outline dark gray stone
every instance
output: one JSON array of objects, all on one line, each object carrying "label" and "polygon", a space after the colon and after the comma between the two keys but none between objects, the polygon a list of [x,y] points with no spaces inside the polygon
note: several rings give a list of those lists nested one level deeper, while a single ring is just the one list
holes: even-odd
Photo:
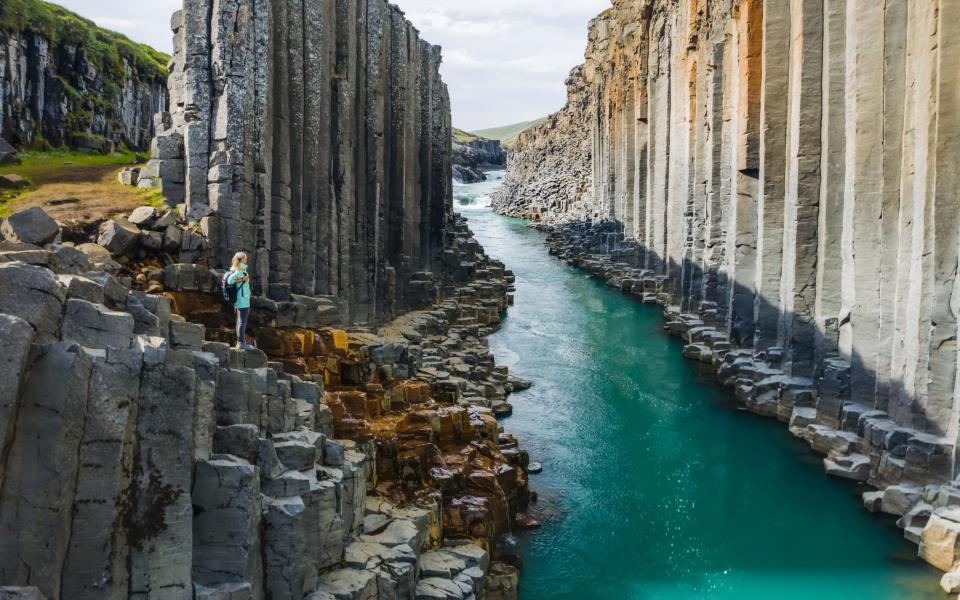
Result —
[{"label": "dark gray stone", "polygon": [[51,271],[44,268],[17,263],[1,263],[0,268],[0,312],[19,317],[28,322],[36,330],[37,342],[43,343],[57,339],[66,295],[66,290]]},{"label": "dark gray stone", "polygon": [[23,211],[17,212],[5,219],[0,227],[3,237],[7,240],[42,246],[53,241],[59,233],[59,225],[39,207],[33,207]]},{"label": "dark gray stone", "polygon": [[118,256],[125,255],[136,249],[141,235],[138,227],[126,220],[121,220],[109,220],[102,225],[100,234],[98,238],[97,243],[109,251],[111,255]]},{"label": "dark gray stone", "polygon": [[87,347],[104,349],[110,347],[124,349],[129,348],[133,339],[135,322],[133,317],[128,313],[112,311],[103,306],[78,299],[70,299],[66,303],[61,335],[61,339],[75,341]]}]

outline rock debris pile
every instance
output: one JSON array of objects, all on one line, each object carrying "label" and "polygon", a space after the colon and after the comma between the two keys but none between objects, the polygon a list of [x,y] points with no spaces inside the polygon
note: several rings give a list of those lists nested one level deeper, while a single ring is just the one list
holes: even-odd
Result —
[{"label": "rock debris pile", "polygon": [[[205,266],[209,244],[176,214],[143,207],[125,218],[102,223],[97,244],[63,242],[64,229],[37,208],[5,220],[0,248],[0,420],[0,585],[0,597],[59,598],[356,598],[510,599],[517,595],[517,568],[500,562],[495,542],[523,518],[531,496],[527,481],[528,457],[512,436],[503,433],[495,416],[509,413],[508,393],[525,385],[496,364],[484,341],[512,299],[512,274],[484,255],[462,220],[449,233],[461,268],[432,306],[405,315],[377,331],[368,327],[336,328],[343,314],[336,299],[294,296],[286,303],[256,297],[251,332],[260,350],[237,350],[227,314],[215,295],[221,273]],[[195,259],[194,263],[170,262],[174,257]]]}]

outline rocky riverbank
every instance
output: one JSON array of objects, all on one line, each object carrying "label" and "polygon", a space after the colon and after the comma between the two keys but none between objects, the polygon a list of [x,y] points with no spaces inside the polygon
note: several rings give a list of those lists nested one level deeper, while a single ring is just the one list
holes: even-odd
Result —
[{"label": "rocky riverbank", "polygon": [[[548,233],[547,242],[551,254],[643,303],[663,306],[665,321],[664,330],[685,340],[684,356],[714,371],[720,383],[733,389],[741,406],[750,412],[784,422],[794,435],[806,441],[814,452],[823,455],[823,467],[829,475],[869,485],[862,494],[865,510],[898,516],[897,526],[903,529],[905,538],[918,545],[918,556],[941,570],[952,571],[960,556],[960,512],[960,488],[950,479],[952,445],[937,436],[899,426],[884,411],[844,401],[835,420],[825,408],[822,399],[846,384],[842,374],[828,370],[815,384],[808,379],[789,375],[781,349],[759,352],[731,343],[723,318],[714,305],[703,302],[691,307],[670,279],[642,265],[643,248],[625,238],[622,224],[610,221],[539,225]],[[958,591],[956,571],[943,576],[942,587],[951,594]]]},{"label": "rocky riverbank", "polygon": [[96,242],[65,241],[64,230],[38,209],[13,216],[3,224],[0,245],[0,341],[5,392],[0,399],[0,529],[0,584],[27,586],[24,597],[69,598],[193,597],[198,598],[517,598],[517,568],[503,562],[495,544],[528,505],[527,455],[494,419],[510,410],[505,398],[521,383],[496,364],[485,343],[511,300],[512,274],[484,255],[461,220],[456,228],[464,274],[424,310],[409,313],[379,328],[343,326],[337,299],[296,297],[283,303],[255,297],[251,335],[259,350],[236,351],[228,313],[216,296],[220,274],[204,265],[209,242],[174,212],[161,214],[146,206],[123,220],[103,222]]},{"label": "rocky riverbank", "polygon": [[841,3],[706,0],[684,5],[658,0],[614,0],[613,6],[591,22],[584,64],[568,78],[568,106],[541,125],[522,134],[511,156],[506,182],[493,204],[499,212],[559,226],[558,251],[641,298],[668,307],[669,328],[688,337],[687,356],[717,366],[747,407],[791,421],[820,448],[832,450],[827,465],[831,473],[872,483],[903,501],[880,503],[910,515],[902,522],[907,536],[920,541],[920,555],[943,570],[954,568],[960,520],[940,495],[935,504],[926,489],[952,490],[958,474],[958,369],[956,292],[960,221],[955,194],[960,148],[952,136],[960,35],[955,6],[935,0],[854,7]]},{"label": "rocky riverbank", "polygon": [[502,147],[500,141],[482,138],[455,129],[452,150],[453,178],[457,183],[467,184],[487,181],[483,170],[491,170],[502,169],[506,166],[507,158],[506,152]]}]

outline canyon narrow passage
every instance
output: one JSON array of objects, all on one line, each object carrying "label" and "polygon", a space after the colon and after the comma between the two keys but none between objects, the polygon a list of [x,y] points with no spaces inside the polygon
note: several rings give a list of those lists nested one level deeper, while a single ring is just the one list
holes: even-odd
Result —
[{"label": "canyon narrow passage", "polygon": [[557,599],[802,598],[939,598],[938,573],[915,558],[916,550],[891,523],[879,523],[861,507],[856,487],[824,475],[820,458],[776,423],[733,408],[734,395],[681,356],[682,341],[665,335],[660,307],[642,305],[548,255],[543,235],[520,221],[496,215],[485,205],[500,179],[496,174],[489,182],[455,187],[456,204],[487,251],[516,273],[516,301],[499,332],[491,337],[491,350],[514,373],[535,383],[532,389],[514,395],[515,414],[505,422],[545,470],[531,478],[531,487],[539,493],[538,513],[542,529],[519,536],[524,563],[521,584],[525,600]]}]

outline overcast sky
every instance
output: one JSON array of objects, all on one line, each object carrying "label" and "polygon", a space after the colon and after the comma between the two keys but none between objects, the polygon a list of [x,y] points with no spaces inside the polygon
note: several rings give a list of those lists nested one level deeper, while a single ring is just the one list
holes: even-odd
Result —
[{"label": "overcast sky", "polygon": [[[469,131],[540,118],[561,108],[565,100],[564,80],[572,67],[582,62],[588,21],[611,5],[609,0],[395,0],[428,41],[444,47],[443,75],[451,90],[454,125]],[[172,49],[172,36],[169,30],[169,16],[183,4],[180,0],[54,0],[105,27],[120,31],[135,40],[169,53]]]}]

